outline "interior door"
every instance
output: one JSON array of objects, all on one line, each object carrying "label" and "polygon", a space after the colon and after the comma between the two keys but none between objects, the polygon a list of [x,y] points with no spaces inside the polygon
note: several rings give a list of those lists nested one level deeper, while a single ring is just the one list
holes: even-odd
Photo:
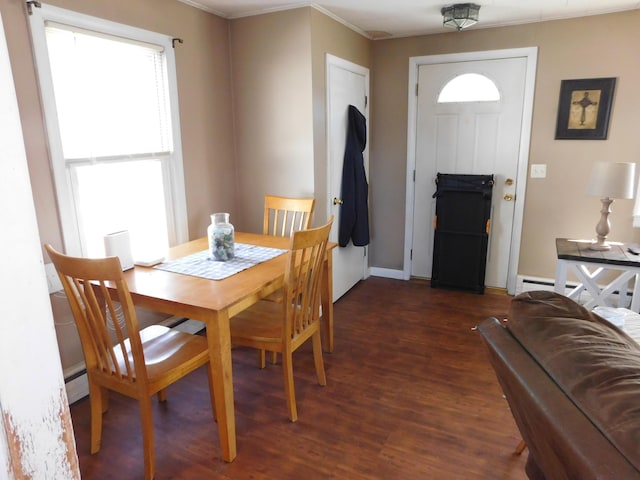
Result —
[{"label": "interior door", "polygon": [[[369,130],[368,117],[369,70],[363,67],[327,54],[327,119],[328,179],[328,213],[334,215],[334,222],[330,237],[331,242],[338,242],[338,228],[340,209],[342,170],[347,131],[347,117],[349,105],[353,105],[367,118],[367,139]],[[367,247],[357,247],[350,242],[346,247],[338,247],[333,250],[333,300],[337,300],[360,280],[368,276]],[[369,170],[368,142],[363,154],[365,169],[368,178]]]},{"label": "interior door", "polygon": [[[490,287],[506,288],[510,260],[515,198],[517,184],[527,62],[525,57],[421,65],[418,71],[418,85],[414,206],[414,220],[411,267],[413,276],[430,278],[432,266],[435,205],[435,179],[437,173],[472,174],[493,174],[495,180],[491,213],[491,226],[487,256],[486,285]],[[499,99],[492,101],[456,101],[444,103],[437,102],[440,92],[449,81],[464,74],[478,74],[492,82],[498,90]]]}]

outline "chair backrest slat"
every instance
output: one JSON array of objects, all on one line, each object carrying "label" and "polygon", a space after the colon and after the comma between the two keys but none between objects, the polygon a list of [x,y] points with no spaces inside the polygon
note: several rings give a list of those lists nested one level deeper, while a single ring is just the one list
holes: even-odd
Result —
[{"label": "chair backrest slat", "polygon": [[69,280],[74,282],[76,296],[71,297],[71,301],[76,302],[79,310],[83,310],[86,325],[86,329],[89,333],[89,340],[94,350],[95,356],[99,369],[103,371],[112,371],[115,360],[115,356],[111,354],[111,341],[106,330],[101,323],[107,323],[101,311],[94,291],[90,281],[86,279],[80,279],[69,277]]}]

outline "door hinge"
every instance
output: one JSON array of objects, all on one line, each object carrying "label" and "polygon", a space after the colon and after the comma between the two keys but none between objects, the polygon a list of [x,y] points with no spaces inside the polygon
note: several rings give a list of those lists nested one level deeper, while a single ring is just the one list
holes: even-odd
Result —
[{"label": "door hinge", "polygon": [[418,96],[419,90],[419,85],[420,84],[416,83],[415,90],[415,95]]},{"label": "door hinge", "polygon": [[410,260],[412,260],[413,256],[413,251],[411,248],[410,253]]},{"label": "door hinge", "polygon": [[365,109],[367,108],[368,104],[368,96],[365,95],[364,103]]},{"label": "door hinge", "polygon": [[416,171],[414,168],[413,173],[413,181],[415,184],[416,178]]}]

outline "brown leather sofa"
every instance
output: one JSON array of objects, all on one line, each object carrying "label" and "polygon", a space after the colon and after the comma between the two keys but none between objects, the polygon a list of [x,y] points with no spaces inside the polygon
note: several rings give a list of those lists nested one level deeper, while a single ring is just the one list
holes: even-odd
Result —
[{"label": "brown leather sofa", "polygon": [[640,479],[640,346],[621,330],[566,297],[552,292],[536,291],[519,295],[512,300],[508,319],[488,318],[477,327],[489,354],[490,360],[529,452],[525,470],[531,480],[585,480],[596,479],[619,480]]}]

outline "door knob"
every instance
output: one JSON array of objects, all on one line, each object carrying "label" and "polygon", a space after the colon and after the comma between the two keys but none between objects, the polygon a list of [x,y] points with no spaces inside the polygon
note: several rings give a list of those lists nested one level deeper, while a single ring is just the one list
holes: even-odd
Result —
[{"label": "door knob", "polygon": [[343,204],[343,200],[335,197],[333,199],[333,204],[336,205],[341,205]]},{"label": "door knob", "polygon": [[504,198],[504,200],[508,201],[512,201],[514,199],[514,195],[510,194],[505,194],[503,198]]}]

